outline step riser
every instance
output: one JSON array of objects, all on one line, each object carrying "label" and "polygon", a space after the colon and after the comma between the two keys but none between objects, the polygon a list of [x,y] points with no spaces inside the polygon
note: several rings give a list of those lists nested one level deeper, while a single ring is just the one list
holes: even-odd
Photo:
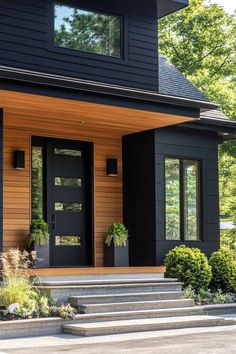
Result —
[{"label": "step riser", "polygon": [[110,295],[113,294],[136,293],[143,292],[141,293],[148,292],[156,292],[161,291],[159,292],[174,291],[182,291],[181,286],[175,285],[155,285],[147,286],[149,285],[137,286],[133,286],[128,287],[120,286],[115,287],[109,286],[99,288],[92,287],[88,289],[84,287],[80,288],[61,288],[57,289],[40,287],[42,290],[52,297],[57,299],[60,301],[67,301],[68,297],[74,296],[87,295],[93,295],[106,294]]},{"label": "step riser", "polygon": [[87,317],[85,316],[87,315],[81,316],[81,317],[78,321],[78,323],[87,323],[100,322],[115,321],[132,320],[157,318],[177,317],[205,315],[203,314],[205,314],[203,310],[184,310],[180,311],[173,311],[167,310],[164,312],[158,312],[154,310],[153,312],[143,313],[135,313],[133,314],[129,312],[125,313],[119,313],[115,315],[111,313],[103,314],[91,314],[91,318]]},{"label": "step riser", "polygon": [[155,302],[147,302],[141,303],[143,302],[135,303],[131,302],[127,303],[121,303],[119,304],[113,303],[105,305],[104,304],[98,305],[89,305],[91,306],[82,305],[78,306],[80,312],[89,314],[90,313],[98,313],[111,312],[124,311],[147,310],[156,310],[160,309],[179,308],[190,307],[194,305],[194,301],[192,300],[185,300],[181,301],[175,300],[174,301],[168,302],[164,301],[159,303]]},{"label": "step riser", "polygon": [[114,296],[107,295],[106,297],[102,297],[102,298],[94,296],[90,298],[86,297],[77,297],[79,298],[73,297],[69,298],[69,302],[75,307],[77,307],[81,304],[97,304],[106,303],[129,302],[147,301],[168,300],[175,300],[180,299],[184,296],[183,295],[182,291],[179,292],[159,293],[136,294],[135,296],[134,294],[126,296],[122,295]]},{"label": "step riser", "polygon": [[130,325],[124,326],[107,327],[101,328],[95,327],[87,329],[73,328],[68,328],[64,327],[64,333],[77,335],[82,336],[95,336],[113,334],[131,333],[138,332],[164,330],[179,329],[188,328],[205,327],[220,326],[224,324],[224,320],[214,319],[208,320],[206,321],[202,320],[191,322],[191,318],[188,322],[169,323],[153,324]]}]

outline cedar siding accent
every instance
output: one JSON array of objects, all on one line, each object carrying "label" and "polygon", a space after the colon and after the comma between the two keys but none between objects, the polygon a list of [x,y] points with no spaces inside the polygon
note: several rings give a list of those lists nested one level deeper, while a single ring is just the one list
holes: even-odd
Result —
[{"label": "cedar siding accent", "polygon": [[115,1],[103,0],[98,2],[94,0],[62,1],[63,4],[92,8],[107,13],[111,13],[123,16],[124,22],[123,35],[124,39],[123,58],[113,58],[91,53],[80,52],[75,50],[54,47],[52,43],[53,13],[53,1],[40,0],[35,2],[28,0],[17,0],[13,2],[5,0],[0,0],[0,65],[9,66],[84,79],[97,81],[150,90],[157,91],[158,87],[158,65],[157,42],[157,7],[155,3],[147,2],[144,7],[142,1],[138,2],[134,0],[126,1]]},{"label": "cedar siding accent", "polygon": [[[113,222],[122,222],[123,218],[122,156],[122,136],[129,133],[145,130],[160,126],[160,127],[177,123],[191,121],[191,118],[169,115],[160,113],[134,110],[120,107],[108,106],[79,101],[32,95],[9,91],[0,91],[1,102],[4,114],[4,136],[3,140],[4,150],[3,194],[4,216],[4,248],[15,247],[23,247],[25,238],[29,230],[31,219],[31,168],[30,164],[31,138],[36,136],[93,142],[94,146],[94,244],[95,266],[103,266],[103,246],[108,226]],[[24,150],[26,154],[26,168],[22,170],[13,169],[13,150]],[[106,175],[106,158],[118,158],[118,176],[110,177]]]}]

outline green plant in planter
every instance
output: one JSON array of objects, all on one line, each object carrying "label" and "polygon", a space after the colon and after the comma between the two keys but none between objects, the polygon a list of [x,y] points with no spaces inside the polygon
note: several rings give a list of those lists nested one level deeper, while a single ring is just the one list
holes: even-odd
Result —
[{"label": "green plant in planter", "polygon": [[114,223],[109,227],[107,236],[105,242],[106,245],[109,246],[113,243],[115,247],[118,247],[127,246],[127,241],[129,236],[127,228],[124,225],[120,223]]},{"label": "green plant in planter", "polygon": [[49,241],[49,239],[48,224],[42,219],[36,219],[38,220],[33,220],[31,225],[30,227],[30,231],[26,240],[26,243],[29,248],[34,242],[37,245],[42,247],[48,245]]}]

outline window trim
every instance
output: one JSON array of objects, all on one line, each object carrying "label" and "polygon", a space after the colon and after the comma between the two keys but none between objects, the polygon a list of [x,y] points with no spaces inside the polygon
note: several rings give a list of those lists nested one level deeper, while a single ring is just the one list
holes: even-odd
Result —
[{"label": "window trim", "polygon": [[[49,4],[48,27],[49,27],[48,34],[49,32],[48,49],[51,51],[67,55],[84,58],[86,59],[97,60],[112,62],[128,62],[128,19],[124,14],[111,12],[107,11],[107,9],[104,10],[95,6],[90,6],[82,4],[74,1],[66,2],[62,0],[57,1],[53,1]],[[62,47],[55,45],[54,38],[54,31],[55,27],[54,20],[54,10],[56,5],[58,5],[70,7],[74,7],[82,10],[93,11],[104,15],[120,17],[120,57],[110,56],[105,54],[93,52],[70,48]],[[124,39],[127,38],[127,41]]]},{"label": "window trim", "polygon": [[[190,243],[203,242],[203,210],[203,163],[201,158],[197,158],[193,157],[176,155],[165,155],[164,158],[164,233],[165,241],[172,242],[180,243],[181,242]],[[179,182],[180,188],[179,192],[180,198],[180,240],[168,240],[166,237],[166,213],[167,215],[166,208],[166,166],[165,162],[167,158],[172,159],[179,159]],[[184,223],[185,219],[184,212],[184,174],[183,161],[185,160],[190,161],[194,161],[198,162],[198,177],[199,181],[198,192],[198,210],[199,208],[197,221],[198,221],[198,240],[189,240],[185,238],[185,227]]]}]

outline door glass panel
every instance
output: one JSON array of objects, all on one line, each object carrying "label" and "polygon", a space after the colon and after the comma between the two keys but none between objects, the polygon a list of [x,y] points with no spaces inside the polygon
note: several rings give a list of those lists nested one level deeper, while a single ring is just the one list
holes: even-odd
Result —
[{"label": "door glass panel", "polygon": [[81,237],[79,236],[55,236],[55,245],[58,246],[81,246]]},{"label": "door glass panel", "polygon": [[82,211],[82,203],[72,203],[60,202],[56,202],[55,205],[55,211],[71,211],[78,212]]},{"label": "door glass panel", "polygon": [[78,157],[82,157],[82,153],[81,150],[69,149],[54,148],[54,154],[56,155],[69,156]]},{"label": "door glass panel", "polygon": [[165,160],[165,193],[166,215],[166,240],[180,240],[180,164],[179,159],[167,158]]},{"label": "door glass panel", "polygon": [[41,146],[32,146],[32,219],[42,219],[43,217],[43,150]]},{"label": "door glass panel", "polygon": [[199,161],[183,160],[184,188],[184,236],[185,240],[190,240],[194,241],[199,240],[199,184],[200,183],[199,178]]},{"label": "door glass panel", "polygon": [[80,178],[75,178],[55,177],[55,186],[77,187],[81,187],[82,185],[82,179]]}]

